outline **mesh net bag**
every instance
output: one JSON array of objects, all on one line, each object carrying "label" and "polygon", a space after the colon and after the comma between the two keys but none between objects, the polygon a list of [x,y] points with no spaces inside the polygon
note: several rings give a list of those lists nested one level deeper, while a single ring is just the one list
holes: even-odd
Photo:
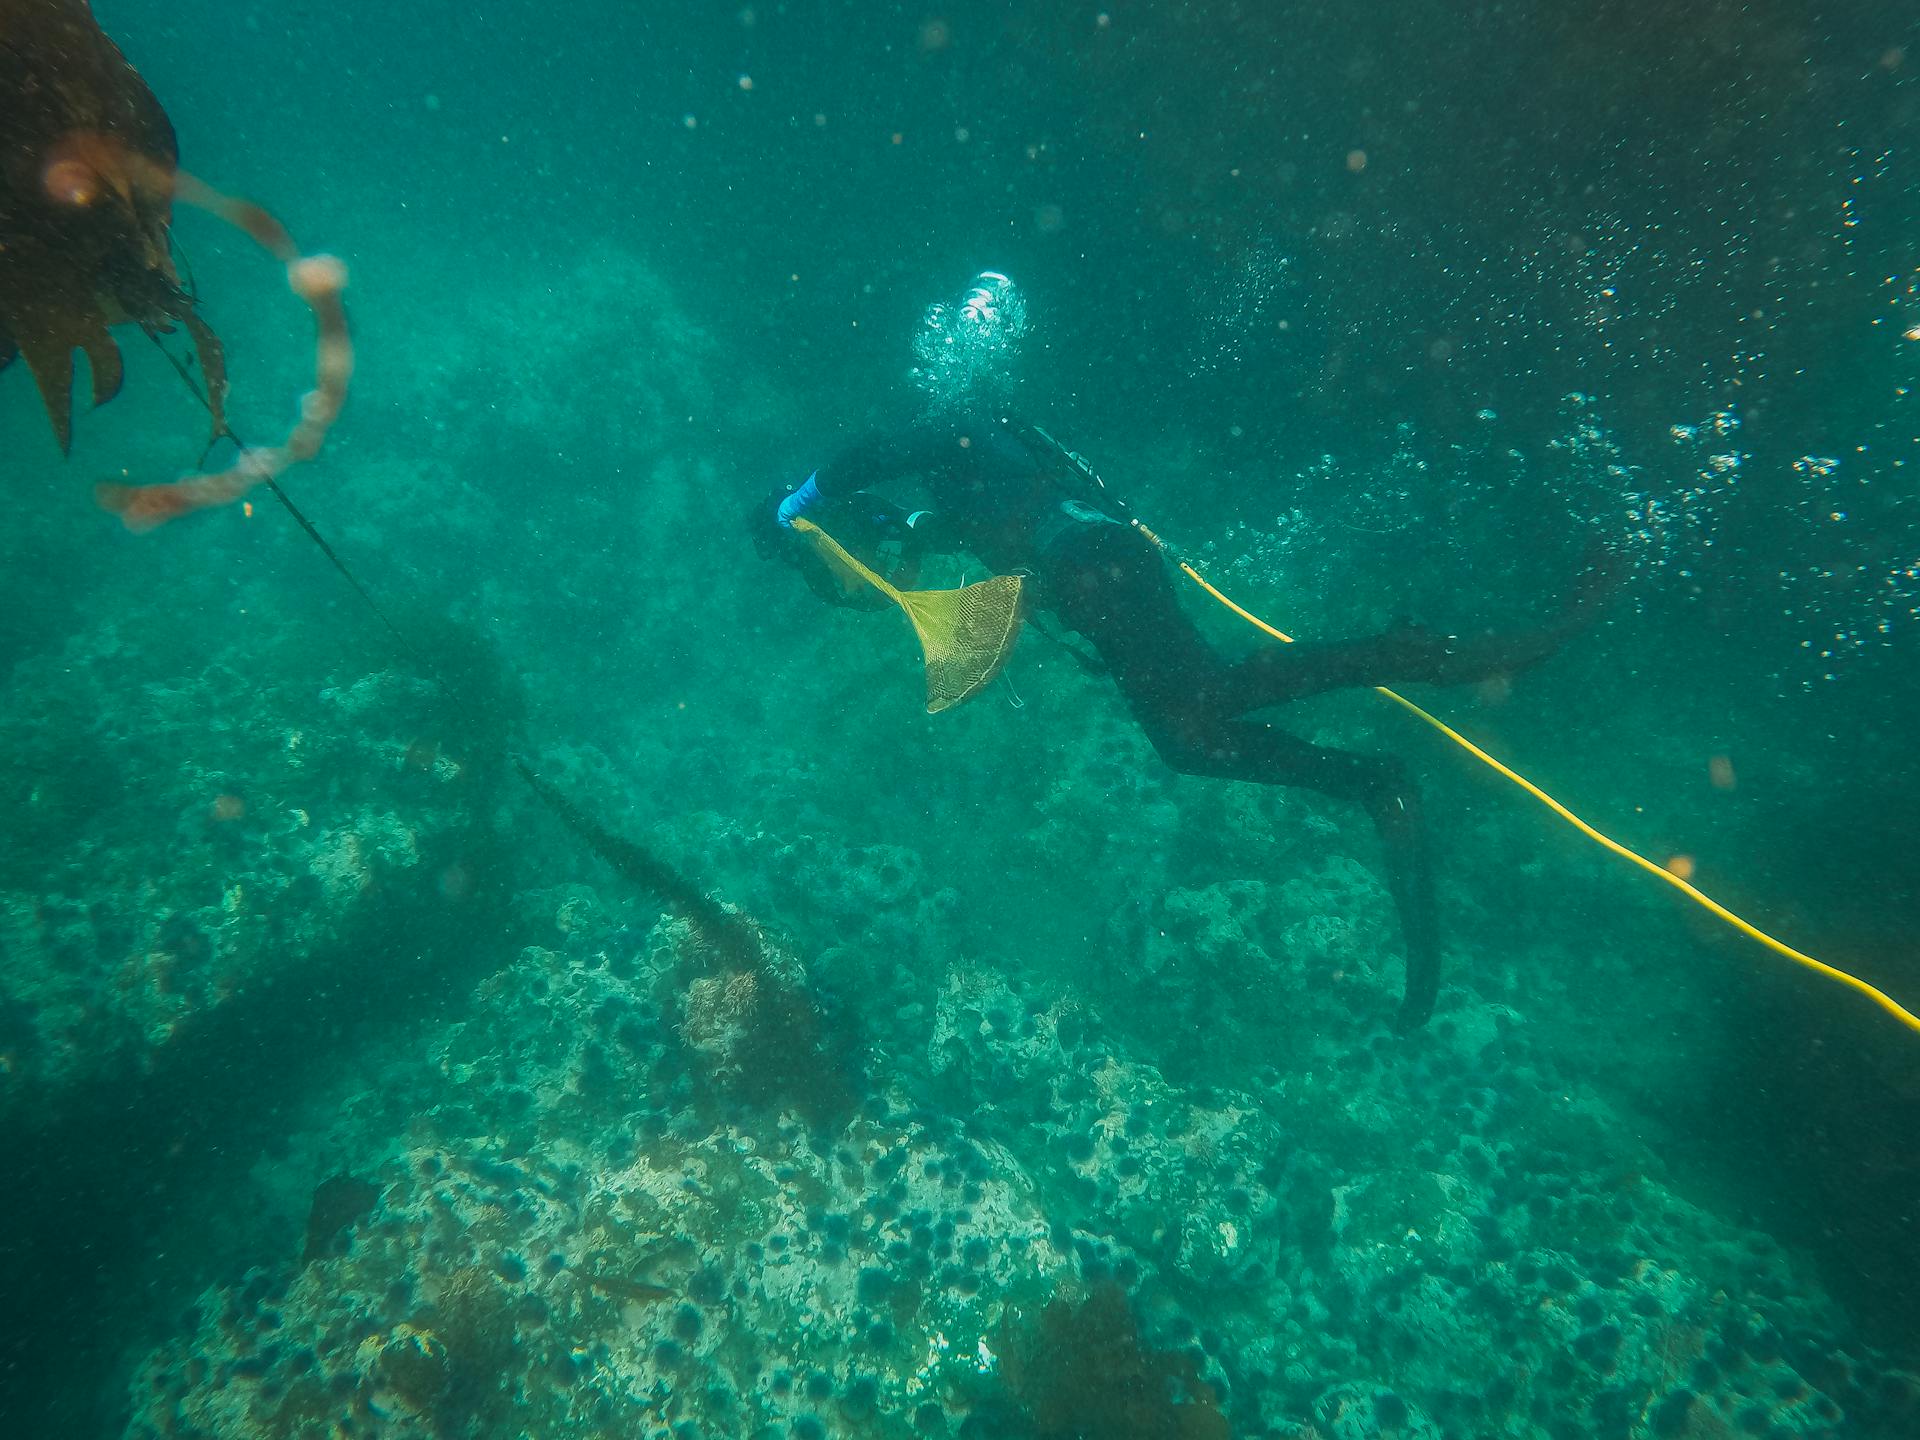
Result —
[{"label": "mesh net bag", "polygon": [[870,584],[901,607],[913,626],[924,652],[929,713],[938,713],[974,695],[997,675],[1010,654],[1019,630],[1024,582],[1021,576],[997,576],[954,589],[900,590],[860,561],[817,526],[802,518],[794,526],[810,540],[842,584]]}]

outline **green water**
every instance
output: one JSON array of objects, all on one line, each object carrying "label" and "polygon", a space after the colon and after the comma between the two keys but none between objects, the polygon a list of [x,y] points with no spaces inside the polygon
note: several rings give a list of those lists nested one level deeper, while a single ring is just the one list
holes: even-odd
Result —
[{"label": "green water", "polygon": [[[129,379],[60,457],[23,366],[0,373],[0,666],[0,1174],[0,1431],[37,1436],[738,1436],[1905,1437],[1920,1430],[1913,1290],[1920,1037],[1685,906],[1369,695],[1337,694],[1272,717],[1318,742],[1400,754],[1419,776],[1440,855],[1446,981],[1432,1026],[1393,1036],[1400,944],[1365,817],[1319,797],[1174,776],[1141,737],[1112,686],[1030,633],[992,690],[930,718],[911,634],[897,615],[832,611],[749,543],[747,509],[866,429],[912,418],[921,317],[988,267],[1015,277],[1031,326],[993,377],[1241,602],[1302,637],[1521,625],[1558,602],[1597,534],[1624,578],[1602,621],[1513,683],[1417,695],[1579,811],[1786,940],[1916,1001],[1920,776],[1911,739],[1920,608],[1920,23],[1885,3],[1316,8],[1272,5],[251,6],[100,0],[95,13],[168,107],[188,170],[273,207],[305,245],[344,257],[360,368],[326,453],[285,485],[406,639],[398,642],[270,496],[131,536],[89,499],[98,479],[168,480],[197,460],[205,417],[136,330],[120,330]],[[310,322],[256,249],[187,212],[175,233],[228,350],[240,433],[280,434],[311,368]],[[590,814],[761,928],[748,966],[593,855],[517,782],[518,754]],[[1206,633],[1236,651],[1262,642],[1191,590]]]}]

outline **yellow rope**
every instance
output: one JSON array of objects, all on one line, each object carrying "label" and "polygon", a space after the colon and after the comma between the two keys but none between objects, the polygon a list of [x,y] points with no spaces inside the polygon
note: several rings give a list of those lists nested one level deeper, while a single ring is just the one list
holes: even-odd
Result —
[{"label": "yellow rope", "polygon": [[[1387,687],[1374,687],[1378,693],[1426,723],[1484,764],[1517,785],[1591,840],[1663,881],[1729,925],[1783,957],[1862,994],[1910,1030],[1920,1032],[1920,1019],[1879,989],[1853,975],[1810,956],[1778,940],[1726,908],[1680,876],[1607,836],[1539,787],[1415,703]],[[1285,643],[1293,643],[1293,638],[1256,616],[1224,595],[1187,562],[1173,555],[1167,543],[1147,527],[1134,522],[1144,536],[1172,557],[1180,570],[1224,606],[1265,633]]]}]

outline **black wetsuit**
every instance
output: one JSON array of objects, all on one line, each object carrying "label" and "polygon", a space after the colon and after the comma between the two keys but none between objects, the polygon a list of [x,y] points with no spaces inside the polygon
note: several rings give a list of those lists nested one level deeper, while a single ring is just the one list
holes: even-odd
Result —
[{"label": "black wetsuit", "polygon": [[820,496],[830,500],[915,479],[930,499],[941,547],[967,550],[997,572],[1029,571],[1037,602],[1094,646],[1163,761],[1183,773],[1307,788],[1364,806],[1384,842],[1388,882],[1398,910],[1408,961],[1402,1025],[1415,1027],[1429,1017],[1438,992],[1440,960],[1432,869],[1417,789],[1399,759],[1317,746],[1248,715],[1301,697],[1337,689],[1421,682],[1455,684],[1517,669],[1549,655],[1571,625],[1565,623],[1518,635],[1466,641],[1413,626],[1358,640],[1274,645],[1232,662],[1215,651],[1180,604],[1168,566],[1151,540],[1097,508],[1097,496],[1069,494],[1055,458],[1012,426],[989,420],[918,427],[856,443],[815,473]]},{"label": "black wetsuit", "polygon": [[1006,424],[987,418],[976,423],[960,422],[920,426],[863,438],[834,457],[811,477],[824,500],[836,500],[860,492],[894,489],[912,479],[926,497],[934,523],[921,529],[936,550],[965,550],[997,573],[1038,572],[1066,496],[1052,468]]}]

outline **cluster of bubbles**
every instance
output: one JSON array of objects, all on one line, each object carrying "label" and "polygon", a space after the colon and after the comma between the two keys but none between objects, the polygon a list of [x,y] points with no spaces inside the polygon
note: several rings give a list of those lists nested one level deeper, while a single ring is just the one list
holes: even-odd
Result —
[{"label": "cluster of bubbles", "polygon": [[[1773,486],[1766,501],[1769,526],[1785,552],[1799,557],[1747,582],[1771,587],[1784,615],[1803,629],[1799,647],[1810,663],[1801,676],[1804,685],[1838,678],[1844,664],[1898,644],[1920,625],[1920,551],[1910,505],[1889,497],[1884,475],[1874,463],[1867,446],[1853,456],[1803,453],[1790,463],[1796,483],[1788,500]],[[1553,443],[1567,459],[1554,481],[1573,513],[1607,533],[1641,571],[1664,571],[1691,580],[1736,503],[1761,503],[1758,496],[1740,496],[1742,480],[1754,457],[1740,445],[1741,416],[1732,407],[1668,427],[1683,467],[1660,465],[1657,480],[1643,466],[1627,464],[1589,396],[1571,395],[1564,435]]]},{"label": "cluster of bubbles", "polygon": [[1187,372],[1194,379],[1241,364],[1251,355],[1266,354],[1261,345],[1289,329],[1291,313],[1301,304],[1291,257],[1270,239],[1263,239],[1246,250],[1195,299],[1199,315],[1195,343],[1187,358]]},{"label": "cluster of bubbles", "polygon": [[984,270],[957,301],[929,305],[913,341],[915,364],[910,374],[934,413],[1003,400],[1013,387],[1016,354],[1028,331],[1028,309],[1025,295],[1006,274]]},{"label": "cluster of bubbles", "polygon": [[1890,500],[1883,481],[1877,486],[1871,463],[1853,471],[1841,457],[1806,453],[1792,463],[1800,484],[1794,517],[1802,533],[1822,532],[1799,563],[1783,568],[1779,574],[1787,610],[1808,628],[1800,647],[1820,668],[1820,679],[1838,679],[1839,667],[1872,651],[1888,649],[1920,626],[1920,547],[1903,490]]},{"label": "cluster of bubbles", "polygon": [[[1735,444],[1741,418],[1729,409],[1674,430],[1691,450],[1684,471],[1632,462],[1590,394],[1567,394],[1553,437],[1544,447],[1517,448],[1505,442],[1497,413],[1482,409],[1480,434],[1436,447],[1413,423],[1398,424],[1392,453],[1356,474],[1349,460],[1329,453],[1265,484],[1285,495],[1308,497],[1306,505],[1284,508],[1269,525],[1243,526],[1221,548],[1214,567],[1244,589],[1268,575],[1289,577],[1288,611],[1307,627],[1391,620],[1387,611],[1368,615],[1369,605],[1410,605],[1444,614],[1464,573],[1489,605],[1520,604],[1565,578],[1555,567],[1573,559],[1572,552],[1542,561],[1529,546],[1511,544],[1514,533],[1591,533],[1602,538],[1629,569],[1649,582],[1663,574],[1687,580],[1713,545],[1717,520],[1737,492],[1745,457]],[[1515,531],[1522,510],[1533,530]],[[1384,592],[1377,583],[1382,573],[1395,577]],[[1356,589],[1355,575],[1373,577]]]},{"label": "cluster of bubbles", "polygon": [[1542,582],[1536,557],[1521,547],[1488,543],[1508,531],[1515,496],[1524,493],[1522,457],[1468,442],[1435,446],[1412,422],[1399,422],[1390,453],[1361,463],[1329,451],[1310,458],[1283,475],[1249,473],[1235,480],[1248,491],[1285,498],[1268,523],[1229,522],[1216,542],[1200,544],[1205,572],[1314,637],[1384,628],[1414,613],[1435,617],[1459,613],[1462,577],[1472,576],[1477,606],[1491,608],[1532,599]]},{"label": "cluster of bubbles", "polygon": [[1565,460],[1556,478],[1572,515],[1609,538],[1638,571],[1674,568],[1681,578],[1691,578],[1701,552],[1713,546],[1716,519],[1739,486],[1745,456],[1733,443],[1742,421],[1733,409],[1716,411],[1701,421],[1671,426],[1673,440],[1689,449],[1690,476],[1677,479],[1667,472],[1654,479],[1643,466],[1629,462],[1597,410],[1594,397],[1577,391],[1564,397],[1562,434],[1548,445]]}]

